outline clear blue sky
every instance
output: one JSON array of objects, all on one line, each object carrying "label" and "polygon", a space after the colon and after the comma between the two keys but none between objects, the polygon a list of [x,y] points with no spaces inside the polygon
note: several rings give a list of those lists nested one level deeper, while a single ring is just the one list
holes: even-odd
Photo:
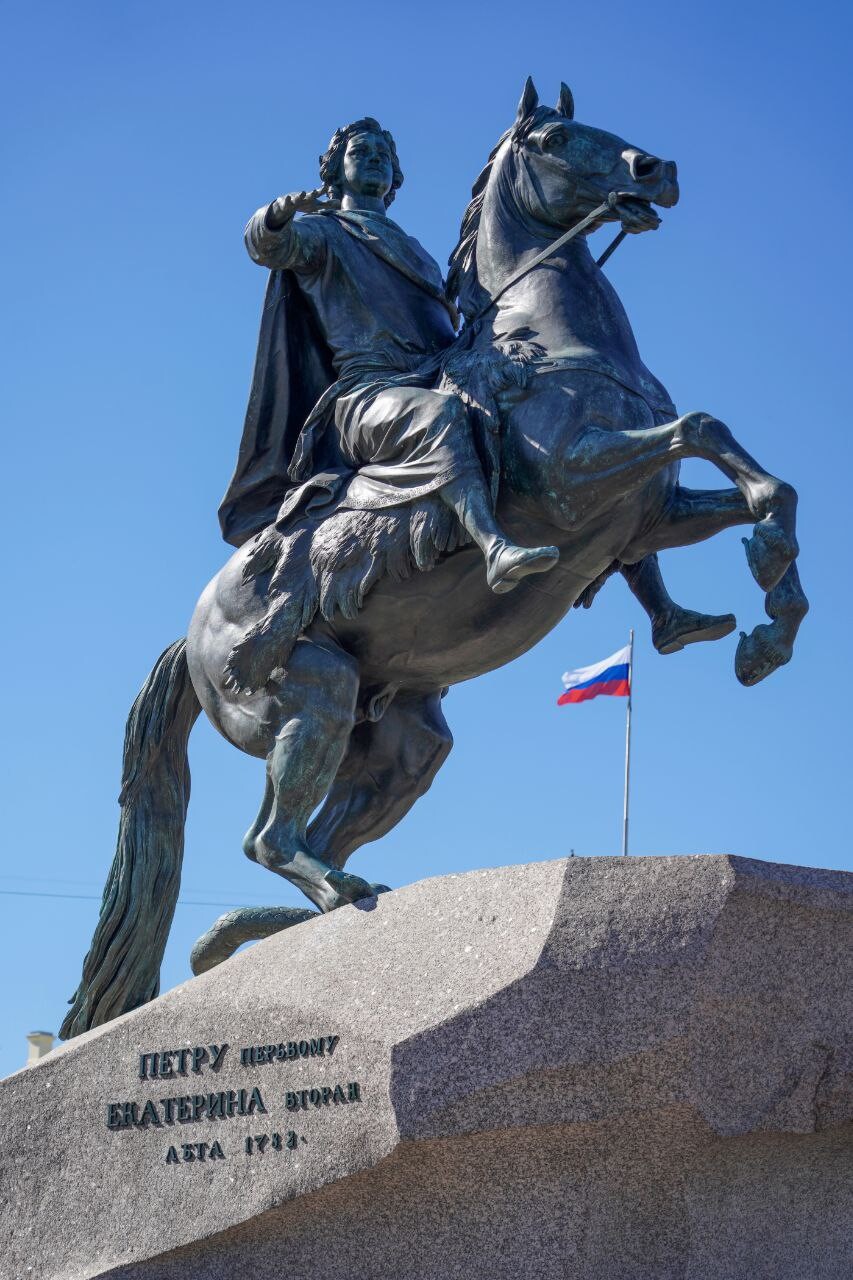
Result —
[{"label": "clear blue sky", "polygon": [[[741,689],[733,675],[734,638],[662,659],[653,652],[645,619],[619,579],[515,665],[452,691],[445,705],[457,746],[430,793],[397,831],[351,860],[353,870],[393,885],[454,870],[577,854],[613,854],[619,850],[624,701],[612,698],[558,710],[560,672],[607,656],[637,627],[633,851],[647,855],[723,851],[800,864],[850,868],[850,236],[850,11],[836,3],[556,3],[239,5],[235,3],[60,4],[7,7],[1,82],[7,128],[2,157],[4,503],[3,754],[0,1074],[22,1063],[28,1029],[57,1029],[97,918],[98,901],[17,894],[100,894],[114,847],[123,727],[130,704],[160,650],[184,633],[197,595],[226,558],[214,514],[236,457],[265,276],[247,259],[240,236],[247,215],[276,194],[316,183],[316,158],[337,125],[369,112],[395,132],[406,180],[393,214],[443,262],[452,247],[472,180],[512,115],[528,72],[549,101],[566,78],[582,118],[679,164],[683,196],[658,233],[628,240],[609,266],[648,363],[684,410],[704,408],[728,421],[745,446],[801,492],[801,572],[812,606],[794,662],[755,690]],[[300,894],[244,859],[239,844],[261,798],[262,769],[199,722],[190,744],[193,781],[182,896],[162,975],[165,988],[187,977],[189,947],[219,912],[190,902],[301,903]],[[746,630],[763,617],[736,530],[705,545],[663,557],[672,593],[695,608],[735,611]],[[684,469],[688,483],[726,483],[697,463]]]}]

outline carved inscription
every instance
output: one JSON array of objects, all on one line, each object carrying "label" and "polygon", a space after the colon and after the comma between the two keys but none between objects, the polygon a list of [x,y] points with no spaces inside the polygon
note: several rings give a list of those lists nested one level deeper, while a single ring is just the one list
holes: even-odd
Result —
[{"label": "carved inscription", "polygon": [[289,1091],[285,1093],[285,1106],[289,1110],[307,1109],[311,1106],[318,1107],[334,1104],[357,1102],[361,1100],[359,1082],[348,1082],[345,1093],[343,1085],[327,1086],[320,1088],[303,1089],[298,1091]]},{"label": "carved inscription", "polygon": [[145,1128],[150,1124],[159,1127],[176,1123],[192,1123],[207,1119],[223,1119],[238,1115],[251,1115],[258,1111],[265,1114],[267,1109],[259,1089],[255,1088],[250,1091],[245,1089],[206,1094],[186,1095],[161,1099],[157,1101],[149,1100],[142,1105],[136,1102],[116,1102],[107,1104],[107,1125],[108,1129]]},{"label": "carved inscription", "polygon": [[150,1078],[166,1079],[178,1075],[186,1077],[189,1072],[200,1075],[206,1064],[212,1070],[217,1071],[228,1048],[228,1043],[220,1045],[198,1046],[140,1054],[139,1063],[139,1078],[143,1080]]},{"label": "carved inscription", "polygon": [[305,1040],[282,1042],[275,1044],[245,1047],[240,1049],[240,1060],[243,1065],[258,1065],[275,1061],[291,1061],[301,1058],[332,1056],[340,1038],[336,1035],[329,1035]]},{"label": "carved inscription", "polygon": [[[261,1154],[268,1148],[273,1151],[288,1150],[296,1150],[300,1139],[294,1131],[290,1130],[284,1136],[276,1132],[272,1133],[246,1137],[244,1147],[247,1154],[251,1155],[255,1153]],[[304,1135],[301,1140],[304,1144],[307,1140]]]},{"label": "carved inscription", "polygon": [[224,1159],[225,1155],[220,1143],[216,1141],[210,1144],[204,1142],[180,1144],[181,1155],[178,1154],[178,1148],[170,1146],[166,1155],[166,1163],[191,1162],[195,1160],[200,1162],[206,1159]]},{"label": "carved inscription", "polygon": [[[281,1106],[287,1113],[327,1109],[331,1111],[363,1101],[360,1081],[335,1082],[285,1090],[274,1094],[274,1087],[267,1076],[266,1101],[259,1087],[193,1092],[143,1100],[112,1101],[106,1104],[106,1126],[109,1131],[160,1129],[175,1126],[265,1114]],[[229,1051],[228,1042],[151,1051],[139,1054],[137,1073],[140,1081],[161,1081],[220,1072]],[[275,1063],[286,1064],[332,1058],[341,1040],[338,1034],[327,1034],[242,1047],[234,1052],[242,1069]],[[219,1139],[211,1141],[185,1142],[170,1144],[164,1156],[167,1164],[194,1164],[227,1159],[227,1150]],[[294,1151],[309,1138],[290,1129],[243,1137],[241,1146],[246,1155]]]}]

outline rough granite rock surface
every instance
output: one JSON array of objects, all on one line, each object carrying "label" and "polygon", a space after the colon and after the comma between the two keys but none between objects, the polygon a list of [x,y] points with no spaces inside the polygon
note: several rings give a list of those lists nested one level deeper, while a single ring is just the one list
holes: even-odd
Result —
[{"label": "rough granite rock surface", "polygon": [[[282,1273],[304,1280],[431,1280],[516,1277],[558,1280],[848,1280],[853,1266],[853,875],[709,854],[695,857],[570,859],[441,877],[308,922],[261,943],[129,1015],[76,1039],[2,1083],[2,1280],[211,1280]],[[139,1055],[196,1047],[206,1053],[168,1056],[169,1078],[139,1079]],[[271,1061],[241,1062],[241,1049],[269,1045]]]}]

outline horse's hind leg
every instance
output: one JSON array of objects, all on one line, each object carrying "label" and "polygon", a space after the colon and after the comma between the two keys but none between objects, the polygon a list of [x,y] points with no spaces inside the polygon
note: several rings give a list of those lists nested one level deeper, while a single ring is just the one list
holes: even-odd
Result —
[{"label": "horse's hind leg", "polygon": [[247,857],[253,861],[258,861],[256,843],[259,836],[269,820],[275,800],[275,791],[268,767],[266,775],[264,798],[255,820],[243,840],[243,849]]},{"label": "horse's hind leg", "polygon": [[359,724],[351,736],[349,748],[324,805],[309,829],[309,838],[318,855],[334,866],[342,868],[351,854],[364,843],[381,837],[394,827],[427,790],[452,748],[452,737],[443,714],[439,692],[427,694],[399,692],[379,722]]},{"label": "horse's hind leg", "polygon": [[261,814],[243,844],[248,856],[295,884],[323,912],[370,895],[376,890],[365,881],[334,868],[313,853],[305,833],[309,818],[332,783],[345,752],[354,723],[359,680],[356,662],[343,651],[304,639],[298,642],[288,663],[287,673],[273,702],[279,726],[267,762],[267,787]]}]

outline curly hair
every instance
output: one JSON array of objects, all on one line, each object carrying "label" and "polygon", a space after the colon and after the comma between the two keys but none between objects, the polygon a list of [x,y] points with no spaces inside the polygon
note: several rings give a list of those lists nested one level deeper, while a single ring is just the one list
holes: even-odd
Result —
[{"label": "curly hair", "polygon": [[342,194],[341,179],[341,171],[344,153],[349,139],[359,133],[373,133],[382,137],[389,147],[392,165],[392,180],[390,189],[384,198],[386,208],[393,202],[396,192],[403,183],[403,174],[400,167],[394,140],[390,132],[383,130],[375,118],[365,117],[336,130],[325,153],[319,157],[320,177],[329,195],[336,199],[340,199]]}]

